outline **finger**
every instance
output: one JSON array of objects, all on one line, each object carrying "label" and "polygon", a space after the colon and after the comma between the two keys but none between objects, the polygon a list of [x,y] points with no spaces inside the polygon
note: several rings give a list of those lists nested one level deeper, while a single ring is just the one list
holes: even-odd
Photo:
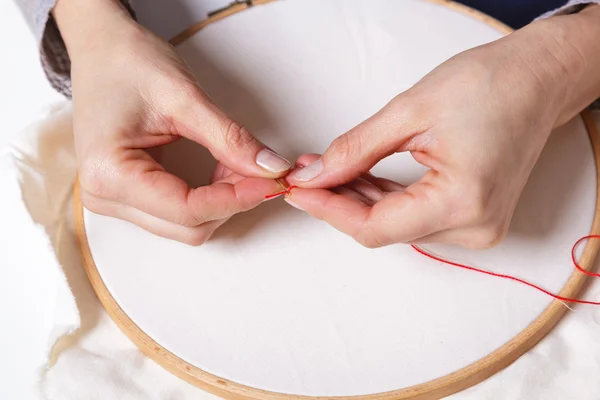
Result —
[{"label": "finger", "polygon": [[296,188],[289,193],[285,199],[289,204],[308,213],[318,219],[323,220],[328,223],[336,229],[342,232],[354,237],[365,224],[371,211],[371,207],[355,197],[337,193],[333,191],[325,189],[310,189]]},{"label": "finger", "polygon": [[287,173],[291,167],[291,163],[286,159],[264,145],[257,139],[242,125],[234,121],[229,117],[213,103],[203,95],[197,94],[193,100],[182,105],[174,112],[174,119],[178,121],[178,132],[184,136],[203,145],[220,161],[233,171],[246,176],[273,178],[281,177]]},{"label": "finger", "polygon": [[360,177],[343,186],[360,194],[367,199],[368,199],[371,204],[373,204],[381,200],[386,194],[378,187],[367,180],[362,178],[366,175],[363,175],[363,177]]},{"label": "finger", "polygon": [[[379,192],[392,192],[406,189],[404,185],[388,179],[374,176],[370,173],[366,172],[356,179],[367,181],[379,189]],[[306,166],[319,159],[321,155],[315,154],[304,154],[297,159],[295,165],[296,168],[302,168]],[[372,196],[366,195],[376,201],[375,196],[371,197]],[[351,184],[356,181],[352,181]],[[349,184],[344,185],[348,186]]]},{"label": "finger", "polygon": [[341,186],[335,188],[329,189],[334,193],[347,196],[351,198],[361,202],[371,207],[375,202],[369,198],[356,191],[349,188],[345,186]]},{"label": "finger", "polygon": [[377,247],[397,243],[407,243],[424,236],[450,228],[449,207],[446,200],[439,190],[426,181],[420,181],[403,191],[390,193],[370,208],[357,200],[322,189],[295,189],[287,197],[288,202],[314,216],[327,222],[337,229],[352,236],[358,241],[368,247]]},{"label": "finger", "polygon": [[129,206],[102,199],[97,198],[88,194],[82,194],[82,202],[87,209],[97,214],[121,219],[130,222],[151,233],[158,236],[195,246],[201,245],[208,241],[214,232],[218,228],[228,220],[226,219],[212,221],[196,227],[187,227],[179,225],[160,219]]},{"label": "finger", "polygon": [[406,189],[406,186],[391,180],[385,178],[377,177],[367,173],[362,175],[361,178],[371,183],[377,187],[382,191],[387,193],[392,192],[401,191]]},{"label": "finger", "polygon": [[280,186],[275,180],[259,178],[243,178],[238,175],[233,179],[217,182],[210,185],[192,189],[180,178],[167,172],[142,150],[129,150],[116,170],[110,171],[108,175],[95,176],[87,174],[81,174],[81,188],[98,197],[131,206],[153,216],[179,225],[190,226],[197,226],[209,221],[227,218],[237,213],[249,210],[259,205],[267,195],[279,191]]},{"label": "finger", "polygon": [[[359,193],[374,203],[382,199],[386,192],[390,192],[395,191],[402,190],[406,187],[398,183],[387,179],[375,177],[369,173],[364,173],[364,174],[343,186]],[[297,168],[301,168],[317,160],[320,156],[317,154],[305,154],[297,159],[295,165]]]},{"label": "finger", "polygon": [[234,173],[223,164],[219,162],[216,166],[211,177],[210,183],[214,183],[224,179],[230,176]]},{"label": "finger", "polygon": [[373,116],[345,134],[337,138],[324,153],[322,157],[303,168],[292,171],[288,177],[288,181],[294,185],[309,188],[325,188],[338,186],[348,182],[368,171],[382,159],[400,150],[411,137],[425,131],[425,125],[412,123],[416,120],[409,116],[409,107],[403,107],[399,101],[394,101]]},{"label": "finger", "polygon": [[300,168],[304,167],[318,160],[321,156],[320,154],[303,154],[296,160],[295,167]]}]

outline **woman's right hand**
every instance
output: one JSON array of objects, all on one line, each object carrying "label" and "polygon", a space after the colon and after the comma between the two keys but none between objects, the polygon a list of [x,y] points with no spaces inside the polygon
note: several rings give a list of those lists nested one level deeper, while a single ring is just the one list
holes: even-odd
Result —
[{"label": "woman's right hand", "polygon": [[[279,191],[281,186],[274,179],[286,175],[291,166],[289,162],[268,149],[243,127],[233,121],[205,95],[183,61],[169,44],[135,23],[118,3],[112,0],[59,0],[54,14],[68,49],[72,64],[73,122],[82,202],[90,211],[130,221],[155,234],[194,245],[202,244],[232,215],[254,208],[264,200],[266,195]],[[213,174],[212,185],[192,189],[181,179],[167,172],[145,150],[173,142],[182,137],[186,137],[206,147],[220,163]],[[81,15],[94,15],[82,25]]]},{"label": "woman's right hand", "polygon": [[[299,168],[287,177],[288,182],[299,187],[285,197],[289,203],[330,224],[368,247],[377,247],[400,243],[420,244],[444,243],[479,249],[495,246],[505,237],[522,191],[552,130],[570,120],[600,95],[600,6],[592,6],[577,14],[541,20],[499,40],[462,52],[439,65],[413,86],[393,99],[376,114],[335,140],[322,156],[307,154],[297,160]],[[414,159],[428,169],[421,179],[408,186],[371,176],[369,171],[381,160],[397,152],[410,152]]]}]

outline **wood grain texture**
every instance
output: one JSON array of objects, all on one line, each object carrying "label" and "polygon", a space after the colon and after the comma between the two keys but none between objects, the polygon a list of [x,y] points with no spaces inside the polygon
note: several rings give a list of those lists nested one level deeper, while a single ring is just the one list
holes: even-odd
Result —
[{"label": "wood grain texture", "polygon": [[[122,310],[106,287],[96,267],[87,238],[79,185],[76,180],[74,194],[74,218],[75,228],[84,266],[92,286],[104,308],[117,325],[142,352],[171,373],[200,388],[221,397],[228,399],[285,400],[333,399],[344,400],[398,400],[402,399],[421,400],[438,399],[463,390],[484,380],[508,366],[533,347],[551,330],[564,314],[567,309],[562,302],[555,300],[543,311],[539,317],[520,333],[500,348],[470,365],[447,375],[419,385],[383,393],[359,396],[317,397],[293,395],[266,391],[239,384],[216,376],[189,364],[173,354],[152,339],[130,319],[128,315]],[[174,46],[181,43],[206,26],[248,8],[246,2],[233,6],[183,31],[170,41]],[[480,20],[505,34],[512,32],[511,28],[482,13],[451,1],[441,0],[427,0],[433,3],[445,6]],[[597,184],[600,184],[600,138],[591,112],[585,111],[582,116],[588,131],[594,153],[597,176]],[[572,298],[577,297],[586,281],[587,275],[575,270],[558,295]],[[600,241],[587,241],[579,264],[586,270],[592,269],[600,246]],[[600,234],[600,200],[597,193],[595,215],[590,234]],[[257,0],[252,3],[256,5],[269,3],[276,0]]]},{"label": "wood grain texture", "polygon": [[237,3],[230,6],[204,20],[197,23],[187,28],[169,40],[172,45],[176,46],[180,44],[208,25],[223,19],[252,7],[270,3],[277,0],[254,0],[250,2]]}]

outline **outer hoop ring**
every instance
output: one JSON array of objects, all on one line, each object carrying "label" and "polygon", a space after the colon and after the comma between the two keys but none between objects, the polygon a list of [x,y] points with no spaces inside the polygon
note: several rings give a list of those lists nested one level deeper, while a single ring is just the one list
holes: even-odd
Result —
[{"label": "outer hoop ring", "polygon": [[[114,299],[101,278],[92,256],[86,233],[83,209],[81,201],[79,181],[76,179],[73,198],[75,231],[77,237],[84,267],[93,288],[101,303],[115,323],[144,354],[168,371],[191,384],[216,395],[228,399],[281,400],[397,400],[404,399],[419,400],[438,399],[466,389],[484,380],[510,365],[539,342],[552,329],[565,313],[566,309],[562,303],[555,300],[526,328],[498,349],[464,368],[425,383],[397,390],[374,394],[357,396],[319,397],[293,395],[267,391],[250,387],[216,376],[187,363],[156,342],[131,320]],[[591,113],[585,110],[581,115],[586,126],[594,154],[597,180],[597,194],[595,214],[590,234],[600,234],[600,137]],[[200,30],[210,24],[247,9],[251,6],[266,4],[276,0],[255,0],[251,2],[238,3],[188,28],[169,41],[174,46],[180,44]],[[471,8],[448,0],[426,0],[467,15],[484,22],[504,34],[512,33],[511,28],[489,16]],[[559,293],[560,296],[573,298],[577,296],[586,281],[587,275],[575,270]],[[592,269],[600,247],[600,241],[587,241],[579,264],[586,270]]]}]

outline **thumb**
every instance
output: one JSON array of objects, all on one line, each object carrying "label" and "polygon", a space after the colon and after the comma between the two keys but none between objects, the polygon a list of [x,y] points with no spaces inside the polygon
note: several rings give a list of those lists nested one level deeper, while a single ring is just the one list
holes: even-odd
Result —
[{"label": "thumb", "polygon": [[348,132],[338,137],[325,152],[321,158],[302,168],[294,170],[286,179],[289,183],[300,187],[311,188],[319,188],[332,187],[344,184],[367,172],[382,159],[398,151],[405,142],[416,133],[405,111],[392,102],[376,114],[363,122]]},{"label": "thumb", "polygon": [[183,128],[179,134],[206,147],[216,159],[233,171],[241,175],[252,177],[277,178],[287,174],[291,166],[290,162],[266,146],[257,139],[242,125],[234,121],[213,103],[206,99],[202,99],[196,106],[187,105],[179,114],[179,121]]}]

